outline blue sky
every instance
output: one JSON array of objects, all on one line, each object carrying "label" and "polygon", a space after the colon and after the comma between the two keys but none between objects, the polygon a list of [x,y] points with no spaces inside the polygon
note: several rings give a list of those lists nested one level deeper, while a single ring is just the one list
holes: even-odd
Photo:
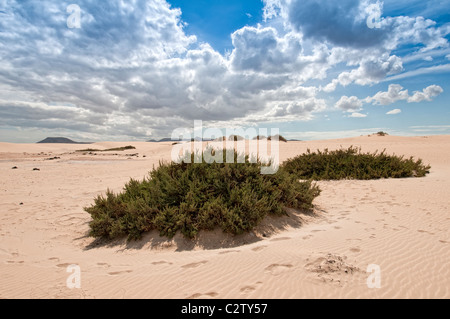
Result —
[{"label": "blue sky", "polygon": [[[133,2],[118,0],[94,2],[87,0],[56,1],[52,0],[0,0],[0,142],[35,142],[48,136],[62,136],[85,141],[108,140],[144,140],[168,137],[177,128],[192,128],[195,120],[203,120],[206,127],[230,128],[243,127],[278,128],[285,137],[302,140],[357,136],[383,130],[395,135],[429,135],[450,133],[450,0],[410,1],[343,0],[339,1],[304,0],[250,0],[246,1],[192,0],[137,0]],[[76,10],[67,10],[71,4],[79,9],[79,22]]]},{"label": "blue sky", "polygon": [[247,25],[255,25],[262,22],[263,2],[260,0],[248,0],[244,1],[232,0],[228,1],[218,0],[196,0],[192,1],[186,0],[172,0],[168,2],[174,7],[182,9],[182,20],[188,23],[185,29],[186,33],[196,35],[199,41],[210,43],[214,48],[223,54],[233,49],[231,38],[231,34],[235,31]]}]

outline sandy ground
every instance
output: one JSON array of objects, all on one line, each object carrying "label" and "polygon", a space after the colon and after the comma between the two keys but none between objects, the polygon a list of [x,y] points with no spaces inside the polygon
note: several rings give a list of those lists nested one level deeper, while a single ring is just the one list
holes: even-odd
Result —
[{"label": "sandy ground", "polygon": [[[107,188],[118,192],[130,178],[142,179],[161,159],[170,160],[172,145],[168,143],[97,143],[88,147],[101,148],[134,145],[136,150],[94,155],[73,152],[86,145],[29,144],[25,145],[0,143],[0,298],[450,298],[450,136],[419,137],[415,138],[368,136],[341,140],[281,143],[281,161],[302,153],[308,148],[317,149],[361,146],[364,151],[385,150],[390,153],[419,157],[432,166],[431,174],[425,178],[392,180],[321,182],[322,194],[315,201],[317,207],[314,215],[291,214],[290,218],[268,221],[259,234],[266,232],[266,238],[252,234],[237,238],[225,238],[217,232],[204,234],[195,244],[177,237],[172,241],[161,239],[155,234],[149,234],[140,242],[129,243],[118,241],[105,246],[86,236],[90,217],[82,208],[93,203],[94,197],[105,192]],[[66,267],[77,264],[81,271],[81,289],[68,289],[66,282],[70,275]],[[369,265],[378,265],[380,272],[381,288],[369,288],[367,284],[369,276],[378,274],[367,272]]]}]

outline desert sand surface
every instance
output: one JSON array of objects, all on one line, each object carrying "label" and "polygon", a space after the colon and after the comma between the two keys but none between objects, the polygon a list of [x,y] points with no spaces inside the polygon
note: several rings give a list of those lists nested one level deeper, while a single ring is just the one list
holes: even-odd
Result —
[{"label": "desert sand surface", "polygon": [[[413,156],[432,166],[431,173],[426,178],[390,180],[319,182],[323,194],[315,200],[316,208],[314,214],[304,215],[291,212],[290,217],[269,221],[256,233],[236,238],[223,236],[220,232],[205,233],[195,242],[189,242],[178,236],[172,240],[162,239],[152,232],[138,242],[116,241],[107,245],[87,236],[90,217],[82,208],[93,204],[93,198],[109,189],[118,192],[130,178],[141,179],[162,159],[170,160],[172,143],[97,143],[92,145],[26,144],[0,143],[0,298],[277,298],[450,298],[450,136],[410,137],[376,136],[320,141],[280,143],[281,162],[308,150],[360,146],[363,151],[385,150],[390,154]],[[66,284],[68,276],[67,267],[74,264],[81,268],[81,289],[69,289]],[[75,153],[81,148],[107,148],[133,145],[137,150],[92,154]],[[379,265],[381,272],[381,288],[370,289],[367,284],[369,265]]]}]

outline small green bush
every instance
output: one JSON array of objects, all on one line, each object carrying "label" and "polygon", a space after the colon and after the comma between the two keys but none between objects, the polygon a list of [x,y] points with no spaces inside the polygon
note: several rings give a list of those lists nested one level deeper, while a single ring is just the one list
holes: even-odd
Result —
[{"label": "small green bush", "polygon": [[287,139],[280,135],[274,135],[276,136],[271,136],[267,139],[270,141],[273,139],[279,138],[278,139],[279,141],[287,143],[288,142]]},{"label": "small green bush", "polygon": [[228,140],[231,141],[233,141],[238,142],[236,141],[241,141],[245,140],[245,138],[241,136],[236,135],[233,135],[229,136]]},{"label": "small green bush", "polygon": [[415,161],[412,157],[408,159],[404,159],[404,157],[386,155],[384,150],[382,153],[362,153],[360,148],[351,147],[348,149],[342,149],[334,151],[329,150],[313,152],[309,150],[304,154],[283,163],[283,169],[300,179],[327,180],[355,179],[362,180],[389,178],[423,177],[427,175],[431,167],[423,164],[422,160]]},{"label": "small green bush", "polygon": [[[187,160],[180,164],[172,163],[160,163],[159,168],[153,170],[148,177],[141,181],[131,180],[120,194],[114,194],[108,190],[106,197],[100,196],[95,199],[94,205],[84,209],[92,216],[90,236],[111,239],[126,236],[131,240],[140,238],[142,234],[151,230],[158,230],[162,236],[173,237],[179,230],[186,238],[193,238],[202,230],[212,230],[219,227],[226,233],[237,235],[253,230],[267,215],[279,216],[285,214],[285,208],[311,209],[314,198],[320,194],[319,188],[310,181],[302,182],[282,169],[273,175],[261,175],[261,162],[253,163],[247,158],[233,151],[236,164],[208,164],[201,160],[199,164],[187,164]],[[187,154],[193,163],[198,154]],[[238,159],[244,159],[244,164],[238,164]],[[225,160],[227,154],[224,150],[223,155]]]}]

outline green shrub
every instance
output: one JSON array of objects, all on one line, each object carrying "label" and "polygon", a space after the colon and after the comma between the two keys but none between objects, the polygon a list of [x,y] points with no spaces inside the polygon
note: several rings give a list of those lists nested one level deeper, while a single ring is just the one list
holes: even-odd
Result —
[{"label": "green shrub", "polygon": [[342,149],[334,151],[329,150],[313,152],[309,150],[304,154],[283,163],[283,169],[300,179],[327,180],[355,179],[364,180],[387,178],[423,177],[427,175],[431,167],[423,164],[422,160],[415,161],[412,157],[408,159],[404,159],[404,157],[386,155],[384,150],[382,153],[362,153],[360,149],[351,146],[349,149]]},{"label": "green shrub", "polygon": [[288,142],[287,139],[280,135],[274,135],[276,136],[271,136],[267,139],[270,141],[273,139],[279,138],[278,139],[279,141],[287,143]]},{"label": "green shrub", "polygon": [[245,140],[245,138],[241,136],[236,135],[233,135],[229,136],[228,140],[231,141],[233,141],[238,142],[236,141],[241,141]]},{"label": "green shrub", "polygon": [[[94,205],[84,209],[92,216],[90,236],[112,239],[123,236],[128,236],[129,240],[141,238],[142,234],[151,230],[158,230],[162,236],[173,237],[179,230],[186,238],[193,238],[202,230],[212,230],[219,227],[226,233],[237,235],[253,230],[267,215],[279,216],[285,214],[285,208],[311,209],[314,198],[320,194],[319,188],[310,181],[302,182],[282,169],[273,175],[261,175],[261,162],[251,163],[248,158],[231,151],[236,164],[208,164],[203,161],[199,164],[188,164],[186,159],[182,164],[170,163],[160,163],[159,168],[153,170],[148,177],[141,181],[131,180],[120,194],[114,194],[108,190],[106,197],[100,196],[95,199]],[[187,154],[192,160],[198,158],[198,154]],[[237,158],[244,160],[244,164],[238,164]],[[226,158],[225,150],[222,155]]]}]

